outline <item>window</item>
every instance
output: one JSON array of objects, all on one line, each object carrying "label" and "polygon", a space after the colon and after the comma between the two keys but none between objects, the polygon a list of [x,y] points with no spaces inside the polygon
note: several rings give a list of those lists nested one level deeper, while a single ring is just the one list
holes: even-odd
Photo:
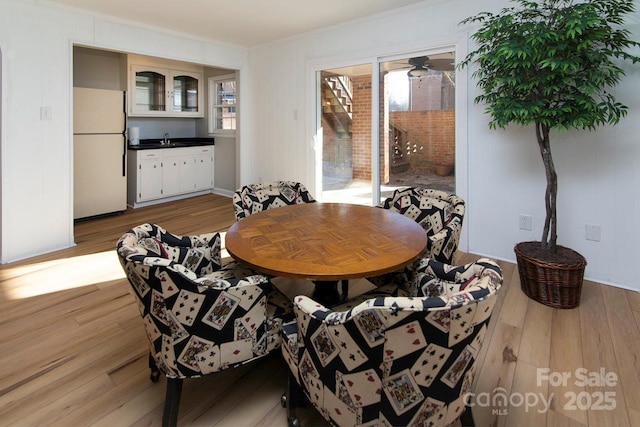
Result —
[{"label": "window", "polygon": [[230,75],[218,76],[209,78],[208,82],[209,86],[209,101],[210,105],[209,112],[209,133],[224,134],[230,134],[234,136],[237,122],[236,104],[237,96],[237,92],[236,77],[234,73]]}]

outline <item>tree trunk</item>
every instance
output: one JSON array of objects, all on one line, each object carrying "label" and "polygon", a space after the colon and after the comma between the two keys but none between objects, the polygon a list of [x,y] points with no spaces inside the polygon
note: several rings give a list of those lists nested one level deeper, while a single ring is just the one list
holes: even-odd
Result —
[{"label": "tree trunk", "polygon": [[556,253],[557,229],[557,214],[556,210],[557,188],[557,175],[553,161],[551,151],[549,137],[549,126],[536,122],[536,135],[545,170],[547,184],[545,194],[546,216],[541,240],[543,248],[552,252]]}]

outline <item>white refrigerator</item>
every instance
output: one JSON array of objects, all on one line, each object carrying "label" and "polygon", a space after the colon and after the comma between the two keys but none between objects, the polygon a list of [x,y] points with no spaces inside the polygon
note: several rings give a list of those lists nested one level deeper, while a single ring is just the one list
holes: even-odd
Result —
[{"label": "white refrigerator", "polygon": [[126,127],[125,110],[125,92],[109,90],[84,88],[74,88],[73,103],[74,155],[74,219],[78,219],[118,212],[126,210],[127,191],[126,162],[127,149],[125,131]]}]

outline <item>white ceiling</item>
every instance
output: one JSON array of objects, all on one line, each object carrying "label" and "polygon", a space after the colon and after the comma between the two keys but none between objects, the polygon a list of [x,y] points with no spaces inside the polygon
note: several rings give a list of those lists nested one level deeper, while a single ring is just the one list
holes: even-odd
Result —
[{"label": "white ceiling", "polygon": [[112,16],[120,19],[231,44],[250,47],[285,38],[394,9],[419,3],[435,3],[443,0],[50,0],[51,3],[85,10],[102,15]]}]

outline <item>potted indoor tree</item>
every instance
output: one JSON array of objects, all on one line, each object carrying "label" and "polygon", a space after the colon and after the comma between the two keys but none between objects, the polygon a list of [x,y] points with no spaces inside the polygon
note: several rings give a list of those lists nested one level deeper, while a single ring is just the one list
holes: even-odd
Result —
[{"label": "potted indoor tree", "polygon": [[482,92],[474,101],[486,104],[486,112],[491,116],[490,128],[505,128],[510,124],[533,125],[546,175],[545,205],[546,213],[541,241],[517,243],[515,249],[522,289],[531,298],[552,307],[571,308],[579,304],[586,259],[578,252],[557,244],[557,222],[556,203],[558,179],[551,152],[550,135],[552,130],[561,131],[575,129],[592,130],[601,125],[615,125],[627,112],[627,107],[616,101],[609,89],[617,85],[624,73],[620,61],[628,60],[635,64],[640,58],[626,51],[640,44],[630,39],[630,32],[622,27],[624,16],[634,10],[634,0],[511,0],[515,6],[502,9],[499,13],[482,12],[464,20],[461,24],[476,24],[480,26],[471,37],[478,45],[458,66],[466,67],[474,63],[479,67],[472,74]]}]

